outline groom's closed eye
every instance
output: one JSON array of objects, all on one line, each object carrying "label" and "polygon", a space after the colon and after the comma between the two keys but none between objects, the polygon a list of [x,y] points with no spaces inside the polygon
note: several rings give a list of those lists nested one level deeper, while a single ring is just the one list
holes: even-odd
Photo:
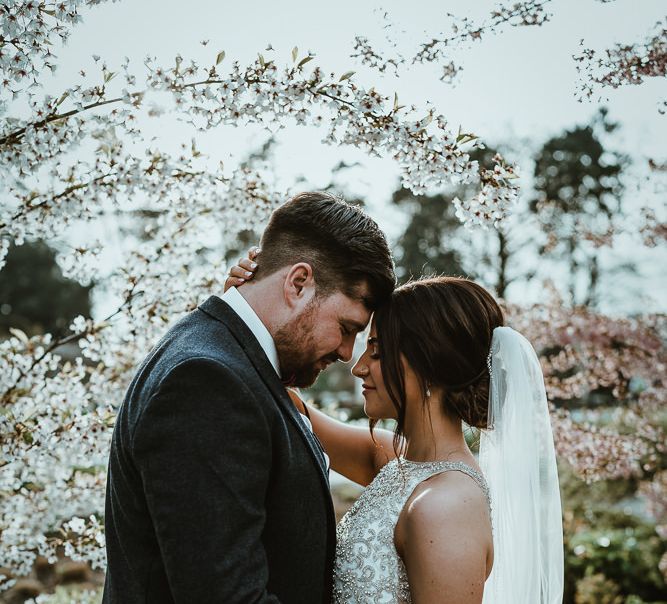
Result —
[{"label": "groom's closed eye", "polygon": [[341,330],[344,336],[355,335],[359,333],[365,329],[365,325],[356,322],[348,321],[340,321]]},{"label": "groom's closed eye", "polygon": [[358,333],[363,331],[366,329],[367,325],[366,323],[362,323],[353,320],[349,322],[353,330]]}]

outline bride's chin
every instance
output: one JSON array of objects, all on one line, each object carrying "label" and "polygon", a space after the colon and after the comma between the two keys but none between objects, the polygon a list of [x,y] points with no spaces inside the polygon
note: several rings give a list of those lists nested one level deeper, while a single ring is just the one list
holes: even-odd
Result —
[{"label": "bride's chin", "polygon": [[373,405],[369,405],[368,403],[364,403],[364,412],[367,417],[372,420],[377,420],[386,419],[382,413],[379,413],[377,409],[373,409]]}]

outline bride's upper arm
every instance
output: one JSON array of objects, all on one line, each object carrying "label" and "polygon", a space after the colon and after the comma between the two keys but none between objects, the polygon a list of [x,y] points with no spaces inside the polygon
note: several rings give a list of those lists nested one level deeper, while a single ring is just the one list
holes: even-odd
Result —
[{"label": "bride's upper arm", "polygon": [[406,566],[413,603],[420,604],[436,602],[444,604],[481,604],[487,567],[488,542],[487,533],[488,525],[485,521],[486,503],[480,490],[469,478],[448,473],[434,477],[420,484],[405,505],[396,527],[396,544]]},{"label": "bride's upper arm", "polygon": [[[376,429],[373,439],[367,426],[354,426],[333,418],[322,412],[312,407],[307,407],[313,429],[321,442],[330,459],[332,468],[349,479],[363,486],[367,486],[386,463],[395,456],[393,448],[393,434],[386,430]],[[290,397],[299,411],[303,413],[306,406],[297,393],[288,389]]]},{"label": "bride's upper arm", "polygon": [[320,411],[311,408],[311,418],[315,430],[331,460],[332,468],[349,479],[363,486],[370,484],[382,465],[386,463],[391,453],[386,451],[385,442],[387,437],[383,435],[373,440],[367,426],[354,426],[330,417]]}]

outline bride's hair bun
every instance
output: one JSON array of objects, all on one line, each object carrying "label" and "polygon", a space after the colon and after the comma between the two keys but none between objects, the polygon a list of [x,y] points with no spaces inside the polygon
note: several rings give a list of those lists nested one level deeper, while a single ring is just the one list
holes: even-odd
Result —
[{"label": "bride's hair bun", "polygon": [[463,389],[455,391],[445,392],[445,398],[443,402],[445,410],[458,417],[471,427],[486,429],[488,424],[488,400],[490,380],[488,374],[475,383],[467,386]]},{"label": "bride's hair bun", "polygon": [[481,286],[467,279],[452,277],[435,277],[410,282],[396,289],[392,295],[391,302],[378,310],[375,316],[384,381],[397,413],[397,433],[401,434],[405,416],[405,383],[402,356],[418,377],[423,391],[436,387],[443,390],[443,408],[446,413],[462,420],[471,427],[487,428],[490,378],[487,367],[487,361],[494,329],[505,324],[502,308],[491,294]]}]

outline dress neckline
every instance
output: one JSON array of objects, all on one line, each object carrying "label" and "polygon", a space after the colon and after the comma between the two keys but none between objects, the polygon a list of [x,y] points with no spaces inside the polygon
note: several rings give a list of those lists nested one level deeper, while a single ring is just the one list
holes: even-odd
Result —
[{"label": "dress neckline", "polygon": [[417,466],[425,466],[439,464],[449,465],[464,466],[469,469],[478,474],[481,473],[471,465],[465,462],[457,460],[456,461],[446,460],[417,461],[408,459],[403,456],[398,456],[396,459],[398,463],[403,463],[412,465]]},{"label": "dress neckline", "polygon": [[467,463],[460,461],[448,461],[444,460],[424,461],[422,462],[409,460],[399,455],[395,460],[398,471],[404,465],[415,469],[424,468],[432,469],[434,468],[460,471],[469,476],[477,483],[482,490],[489,506],[491,506],[489,487],[483,474]]}]

